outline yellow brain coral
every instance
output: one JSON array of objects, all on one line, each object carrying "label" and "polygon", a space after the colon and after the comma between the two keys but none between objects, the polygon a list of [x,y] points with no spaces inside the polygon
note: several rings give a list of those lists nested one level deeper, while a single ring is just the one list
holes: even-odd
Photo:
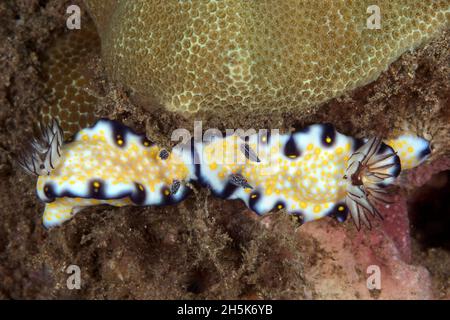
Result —
[{"label": "yellow brain coral", "polygon": [[[425,1],[421,0],[349,0],[345,1],[281,0],[224,0],[184,1],[166,0],[162,1],[140,0],[84,0],[97,25],[102,43],[102,55],[110,76],[128,87],[139,96],[187,116],[197,115],[203,112],[218,114],[224,111],[254,112],[281,112],[291,110],[304,110],[373,80],[393,61],[406,50],[413,48],[431,37],[449,23],[450,0]],[[381,9],[381,29],[367,29],[368,7],[375,4]]]}]

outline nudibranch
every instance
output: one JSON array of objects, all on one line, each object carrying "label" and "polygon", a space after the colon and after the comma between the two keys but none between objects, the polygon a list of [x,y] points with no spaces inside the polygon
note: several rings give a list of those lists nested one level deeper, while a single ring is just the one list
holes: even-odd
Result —
[{"label": "nudibranch", "polygon": [[[225,139],[216,139],[208,144],[198,144],[197,150],[202,149],[203,156],[200,175],[203,183],[209,186],[216,195],[228,199],[241,199],[254,211],[259,214],[264,214],[270,211],[282,209],[301,218],[305,222],[331,215],[335,216],[340,220],[345,220],[350,208],[354,220],[358,227],[361,219],[370,227],[365,215],[366,210],[372,213],[376,211],[369,205],[361,205],[362,201],[355,202],[351,197],[353,189],[364,198],[369,186],[382,190],[383,186],[391,184],[400,171],[400,160],[393,149],[384,144],[378,139],[376,144],[352,138],[339,133],[329,124],[319,124],[309,126],[298,132],[282,135],[259,134],[250,136],[245,141],[237,135],[230,136]],[[381,180],[369,181],[367,177],[375,172],[360,172],[356,174],[365,182],[356,186],[347,177],[362,162],[354,158],[360,154],[366,154],[368,159],[376,163],[377,174],[383,175]],[[232,181],[238,174],[246,184],[242,188]],[[247,156],[253,153],[257,155],[257,159]],[[369,151],[365,150],[369,145],[373,145]],[[238,150],[253,150],[246,153]],[[224,159],[220,164],[216,159]],[[345,201],[350,196],[351,201]],[[360,185],[367,189],[361,189]]]},{"label": "nudibranch", "polygon": [[404,162],[408,168],[418,165],[426,159],[430,152],[430,145],[425,139],[407,134],[384,142],[380,138],[358,139],[341,134],[331,124],[315,124],[293,133],[283,134],[266,130],[246,135],[236,132],[224,137],[219,134],[209,136],[202,141],[191,140],[191,144],[178,146],[171,150],[161,149],[144,136],[116,121],[101,119],[91,127],[83,129],[63,144],[61,129],[56,121],[43,129],[41,137],[33,140],[27,153],[20,158],[20,163],[27,172],[37,175],[37,195],[46,205],[43,218],[44,227],[59,226],[85,207],[102,204],[117,206],[134,205],[142,206],[171,204],[182,201],[189,193],[189,183],[193,182],[210,188],[215,195],[227,199],[240,199],[259,216],[280,208],[306,222],[331,215],[343,222],[350,213],[358,229],[363,224],[371,228],[369,216],[380,216],[376,203],[387,203],[387,187],[393,183],[400,172]]},{"label": "nudibranch", "polygon": [[[81,130],[60,147],[60,131],[55,120],[46,130],[41,140],[48,143],[33,143],[28,156],[22,157],[21,163],[27,171],[38,175],[37,192],[39,199],[46,203],[43,220],[44,227],[52,227],[60,224],[69,219],[83,207],[101,204],[107,204],[115,206],[134,205],[162,205],[176,203],[184,199],[187,194],[186,181],[190,180],[192,170],[189,159],[182,159],[188,154],[167,154],[144,136],[136,134],[134,131],[118,122],[103,119],[96,122],[92,127]],[[58,165],[48,161],[40,164],[38,160],[45,146],[49,148],[44,158],[52,158]],[[60,153],[53,152],[56,148]]]}]

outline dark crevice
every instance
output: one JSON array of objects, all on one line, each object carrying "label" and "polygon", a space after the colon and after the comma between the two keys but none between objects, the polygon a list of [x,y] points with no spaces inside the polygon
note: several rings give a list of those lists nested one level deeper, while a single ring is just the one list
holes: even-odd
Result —
[{"label": "dark crevice", "polygon": [[205,269],[197,269],[192,273],[188,282],[186,290],[191,293],[196,294],[200,294],[206,291],[210,284],[211,280],[211,275],[209,271]]},{"label": "dark crevice", "polygon": [[446,250],[450,250],[450,171],[444,171],[433,176],[428,183],[418,189],[410,199],[408,204],[411,222],[411,226],[412,235],[424,249],[431,248],[442,248]]}]

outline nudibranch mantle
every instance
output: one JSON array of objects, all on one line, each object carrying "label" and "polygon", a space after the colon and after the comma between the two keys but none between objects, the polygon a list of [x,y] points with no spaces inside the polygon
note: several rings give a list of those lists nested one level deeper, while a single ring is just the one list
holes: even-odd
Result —
[{"label": "nudibranch mantle", "polygon": [[[273,210],[283,209],[305,222],[332,215],[342,222],[350,213],[358,229],[361,223],[371,227],[367,214],[378,215],[375,203],[384,201],[385,187],[394,182],[405,160],[408,168],[419,164],[425,160],[430,152],[429,142],[416,136],[405,135],[384,143],[379,138],[357,139],[338,133],[331,124],[317,124],[289,134],[271,134],[267,131],[245,136],[235,134],[224,137],[213,137],[207,141],[197,142],[191,141],[192,145],[174,148],[171,152],[161,149],[144,136],[116,121],[101,119],[91,127],[81,130],[71,139],[56,148],[52,148],[53,136],[62,136],[53,123],[46,132],[50,132],[39,141],[48,139],[48,143],[32,144],[28,157],[20,162],[28,164],[27,171],[38,175],[37,192],[39,199],[46,203],[43,219],[46,228],[60,225],[86,206],[105,204],[116,206],[137,205],[143,206],[172,204],[182,201],[189,193],[188,182],[198,183],[211,189],[215,195],[227,199],[241,199],[249,208],[261,215]],[[58,153],[53,170],[36,171],[30,170],[44,145]],[[396,147],[400,148],[401,152],[396,153]]]},{"label": "nudibranch mantle", "polygon": [[[272,210],[284,209],[289,213],[299,216],[305,222],[332,215],[343,221],[349,212],[345,203],[348,181],[344,177],[350,157],[365,141],[346,136],[338,132],[330,124],[315,124],[291,134],[279,135],[252,135],[245,141],[235,135],[216,140],[209,144],[197,144],[197,150],[202,150],[203,158],[200,175],[204,183],[210,187],[216,195],[228,199],[241,199],[254,211],[259,214],[264,214]],[[384,169],[387,176],[383,183],[389,185],[400,172],[400,162],[392,148],[385,145],[376,151],[380,155],[391,154],[395,156],[384,161],[391,164]],[[235,174],[241,174],[252,188],[241,188],[231,183],[229,177]],[[242,143],[257,154],[260,161],[247,159],[242,151]],[[223,159],[222,163],[218,163],[217,159]]]},{"label": "nudibranch mantle", "polygon": [[[337,133],[330,126],[314,125],[299,132],[288,135],[253,135],[248,138],[247,145],[258,154],[259,162],[246,159],[244,154],[240,152],[239,144],[244,143],[239,137],[231,136],[225,139],[224,144],[235,145],[225,153],[223,163],[217,163],[217,155],[221,153],[223,146],[223,140],[218,140],[202,148],[204,156],[201,174],[205,181],[217,195],[229,199],[241,199],[254,211],[259,214],[263,214],[272,210],[284,208],[287,212],[303,216],[304,222],[324,217],[345,195],[345,188],[346,182],[343,178],[349,154],[355,147],[356,141]],[[240,173],[253,188],[240,188],[229,183],[227,178],[234,173]],[[235,153],[238,157],[237,161],[232,161]]]}]

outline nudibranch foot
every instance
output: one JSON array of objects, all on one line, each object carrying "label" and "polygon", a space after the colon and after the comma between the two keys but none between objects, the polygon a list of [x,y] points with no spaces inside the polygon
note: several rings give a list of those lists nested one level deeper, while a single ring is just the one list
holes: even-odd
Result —
[{"label": "nudibranch foot", "polygon": [[89,206],[100,205],[109,205],[117,207],[127,206],[132,204],[130,200],[126,198],[121,199],[109,200],[86,199],[80,198],[76,198],[62,197],[64,198],[59,198],[52,202],[46,204],[43,216],[43,224],[46,229],[49,229],[53,227],[62,225],[65,222],[69,220],[84,208]]}]

